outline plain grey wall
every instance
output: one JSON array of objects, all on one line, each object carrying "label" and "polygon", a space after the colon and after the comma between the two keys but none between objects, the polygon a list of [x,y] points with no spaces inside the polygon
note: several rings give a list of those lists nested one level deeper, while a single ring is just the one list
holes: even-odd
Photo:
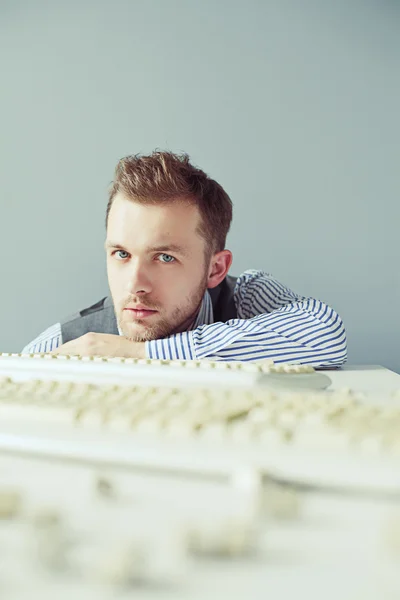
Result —
[{"label": "plain grey wall", "polygon": [[379,363],[400,371],[400,276],[399,272],[400,194],[400,4],[394,1],[218,0],[113,0],[52,3],[41,0],[0,0],[0,251],[0,350],[16,352],[42,330],[67,314],[97,301],[107,290],[103,251],[106,193],[117,160],[128,153],[149,152],[156,147],[188,152],[193,160],[224,186],[234,201],[235,217],[228,244],[235,256],[232,274],[248,268],[263,268],[295,290],[327,301],[342,314],[348,333],[350,363]]}]

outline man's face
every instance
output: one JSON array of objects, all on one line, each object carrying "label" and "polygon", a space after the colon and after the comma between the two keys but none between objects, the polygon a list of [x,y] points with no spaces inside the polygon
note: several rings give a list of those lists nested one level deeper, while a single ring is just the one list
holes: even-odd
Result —
[{"label": "man's face", "polygon": [[196,205],[183,202],[168,204],[142,204],[129,200],[119,193],[115,197],[109,214],[106,245],[108,279],[118,324],[124,336],[134,341],[143,341],[162,338],[187,329],[195,319],[207,286],[209,265],[205,261],[205,241],[196,230],[200,222],[200,214]]}]

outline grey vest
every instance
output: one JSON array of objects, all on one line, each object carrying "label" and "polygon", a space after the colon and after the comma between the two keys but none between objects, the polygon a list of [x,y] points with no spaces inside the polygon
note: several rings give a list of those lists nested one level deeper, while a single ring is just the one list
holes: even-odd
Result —
[{"label": "grey vest", "polygon": [[[112,300],[109,296],[104,298],[95,304],[73,315],[61,323],[62,339],[63,343],[73,340],[89,332],[112,334],[118,335],[118,329]],[[225,322],[231,319],[237,318],[237,312],[234,300],[234,290],[237,278],[228,275],[217,287],[208,290],[212,301],[214,317],[214,322]]]}]

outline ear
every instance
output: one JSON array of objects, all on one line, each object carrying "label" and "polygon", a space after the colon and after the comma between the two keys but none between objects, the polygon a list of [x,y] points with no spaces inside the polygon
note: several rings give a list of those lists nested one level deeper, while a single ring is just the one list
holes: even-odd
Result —
[{"label": "ear", "polygon": [[217,286],[226,276],[232,263],[232,259],[233,259],[231,251],[227,250],[223,250],[213,255],[210,262],[208,278],[207,283],[207,288],[213,288]]}]

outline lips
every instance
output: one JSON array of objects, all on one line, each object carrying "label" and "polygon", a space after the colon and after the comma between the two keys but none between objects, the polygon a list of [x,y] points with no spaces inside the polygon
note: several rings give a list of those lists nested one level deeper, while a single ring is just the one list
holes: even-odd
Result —
[{"label": "lips", "polygon": [[139,319],[141,319],[149,317],[153,315],[158,311],[150,309],[145,307],[139,306],[138,306],[134,308],[125,308],[124,310],[130,313],[132,317]]}]

